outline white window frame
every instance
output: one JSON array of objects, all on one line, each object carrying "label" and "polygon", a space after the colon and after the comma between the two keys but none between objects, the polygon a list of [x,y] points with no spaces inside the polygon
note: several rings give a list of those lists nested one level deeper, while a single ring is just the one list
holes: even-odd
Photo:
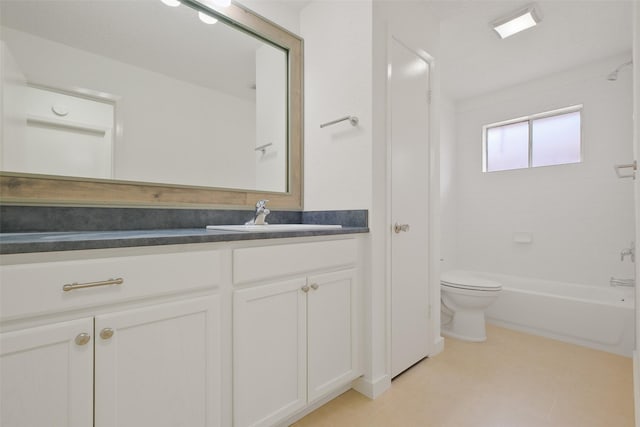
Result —
[{"label": "white window frame", "polygon": [[[503,121],[484,125],[482,129],[482,171],[486,173],[498,172],[502,172],[551,166],[558,166],[566,164],[582,163],[583,159],[583,150],[582,137],[583,133],[582,124],[582,113],[583,105],[579,104],[545,112]],[[572,113],[580,111],[580,150],[578,162],[566,163],[541,166],[532,166],[533,134],[533,129],[532,122],[535,120]],[[488,171],[488,158],[487,149],[488,151],[487,134],[489,129],[513,124],[523,122],[528,122],[529,135],[528,138],[528,167],[492,171]]]}]

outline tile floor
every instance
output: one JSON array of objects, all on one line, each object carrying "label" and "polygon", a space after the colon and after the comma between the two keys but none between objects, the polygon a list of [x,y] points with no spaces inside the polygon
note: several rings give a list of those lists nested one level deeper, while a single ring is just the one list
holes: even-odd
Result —
[{"label": "tile floor", "polygon": [[390,389],[377,399],[372,401],[352,390],[345,393],[294,424],[294,426],[379,427],[623,427],[634,426],[632,371],[632,359],[488,325],[488,340],[483,343],[470,343],[447,338],[444,352],[431,359],[426,359],[395,379]]}]

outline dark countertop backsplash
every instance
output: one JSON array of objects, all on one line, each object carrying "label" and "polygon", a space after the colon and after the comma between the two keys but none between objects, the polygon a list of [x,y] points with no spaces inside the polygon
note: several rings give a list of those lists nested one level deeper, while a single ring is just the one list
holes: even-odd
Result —
[{"label": "dark countertop backsplash", "polygon": [[[201,209],[175,209],[88,207],[17,206],[0,206],[0,233],[53,232],[145,230],[179,229],[184,228],[203,228],[209,225],[242,224],[253,218],[253,210]],[[344,227],[368,227],[368,210],[307,211],[282,211],[272,210],[266,221],[273,224],[297,223],[318,224],[338,224]]]}]

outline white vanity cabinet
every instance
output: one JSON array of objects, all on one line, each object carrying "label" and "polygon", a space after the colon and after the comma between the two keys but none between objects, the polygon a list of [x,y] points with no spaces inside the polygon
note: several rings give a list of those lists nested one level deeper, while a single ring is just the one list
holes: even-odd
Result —
[{"label": "white vanity cabinet", "polygon": [[95,427],[181,426],[219,426],[220,411],[218,391],[220,362],[216,354],[219,337],[217,316],[219,312],[218,296],[208,296],[174,303],[156,305],[144,308],[95,316]]},{"label": "white vanity cabinet", "polygon": [[[215,292],[221,277],[220,254],[214,251],[185,252],[82,259],[4,265],[0,267],[0,312],[3,328],[0,334],[0,378],[1,398],[0,425],[16,427],[44,425],[77,427],[178,426],[216,427],[221,425],[220,406],[220,296]],[[63,284],[97,283],[114,277],[123,278],[123,284],[63,290]]]},{"label": "white vanity cabinet", "polygon": [[72,427],[233,427],[282,425],[348,388],[361,373],[360,352],[362,239],[351,236],[317,236],[308,238],[254,240],[150,247],[88,250],[7,255],[0,259],[0,425],[15,427],[51,426]]},{"label": "white vanity cabinet", "polygon": [[93,419],[93,318],[82,318],[72,321],[58,323],[0,334],[0,386],[1,390],[0,425],[20,427],[35,426],[58,426],[81,427],[92,426]]},{"label": "white vanity cabinet", "polygon": [[359,360],[359,341],[357,259],[357,242],[354,239],[239,249],[233,253],[234,284],[244,286],[233,291],[233,418],[235,427],[258,426],[272,426],[304,408],[310,403],[349,383],[360,375]]}]

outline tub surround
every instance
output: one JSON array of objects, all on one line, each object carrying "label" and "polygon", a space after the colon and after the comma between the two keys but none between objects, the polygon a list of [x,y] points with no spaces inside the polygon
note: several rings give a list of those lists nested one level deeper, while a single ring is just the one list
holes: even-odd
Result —
[{"label": "tub surround", "polygon": [[0,254],[6,254],[145,246],[198,243],[350,234],[368,232],[368,214],[367,210],[301,212],[297,211],[272,211],[267,221],[274,224],[298,223],[313,224],[341,224],[342,229],[271,232],[267,233],[206,230],[206,225],[242,224],[252,217],[252,212],[245,210],[157,209],[121,208],[57,207],[1,206],[0,211]]}]

